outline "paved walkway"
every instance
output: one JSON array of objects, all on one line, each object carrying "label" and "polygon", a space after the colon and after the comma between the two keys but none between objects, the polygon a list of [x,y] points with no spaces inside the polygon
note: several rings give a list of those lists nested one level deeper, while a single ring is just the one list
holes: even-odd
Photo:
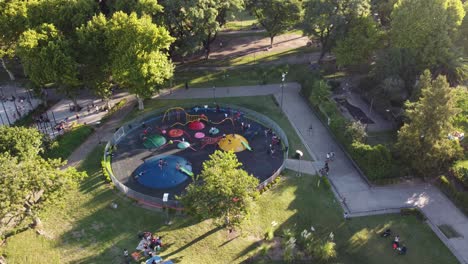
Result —
[{"label": "paved walkway", "polygon": [[[330,135],[327,129],[315,115],[299,93],[300,87],[297,83],[287,83],[282,99],[280,84],[257,86],[233,87],[216,88],[216,97],[247,96],[274,94],[279,103],[283,101],[283,110],[296,130],[308,149],[315,162],[307,162],[301,161],[301,171],[308,173],[313,173],[324,164],[326,153],[332,151],[336,153],[335,160],[330,163],[330,173],[329,178],[333,186],[338,199],[345,198],[345,210],[348,210],[351,216],[358,216],[392,212],[397,212],[400,208],[417,207],[421,209],[428,218],[428,224],[459,260],[462,263],[468,263],[468,219],[435,187],[426,183],[405,183],[381,187],[373,187],[368,184]],[[213,88],[200,89],[178,90],[164,97],[168,99],[197,98],[213,98]],[[451,226],[463,237],[448,239],[444,236],[436,226],[446,224]],[[297,161],[287,160],[287,167],[296,170],[300,167]],[[308,130],[312,125],[312,131]]]}]

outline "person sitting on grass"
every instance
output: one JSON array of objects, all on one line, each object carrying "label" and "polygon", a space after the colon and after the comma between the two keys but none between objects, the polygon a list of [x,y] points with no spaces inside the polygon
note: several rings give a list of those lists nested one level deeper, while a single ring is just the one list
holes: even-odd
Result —
[{"label": "person sitting on grass", "polygon": [[391,235],[392,233],[390,229],[386,229],[382,234],[382,237],[387,237]]},{"label": "person sitting on grass", "polygon": [[406,246],[401,246],[403,247],[398,247],[397,249],[399,254],[401,255],[405,255],[407,251],[407,250]]}]

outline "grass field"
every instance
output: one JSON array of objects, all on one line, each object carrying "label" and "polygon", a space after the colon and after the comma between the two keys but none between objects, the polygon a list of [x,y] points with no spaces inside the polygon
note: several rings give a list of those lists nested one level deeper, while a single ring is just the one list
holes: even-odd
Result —
[{"label": "grass field", "polygon": [[58,144],[44,154],[48,158],[60,158],[65,161],[77,147],[78,148],[85,140],[94,130],[91,126],[87,125],[80,125],[73,128],[69,131],[62,135],[60,135],[54,140]]},{"label": "grass field", "polygon": [[198,70],[184,71],[179,71],[175,73],[173,83],[175,88],[179,88],[184,87],[186,81],[188,82],[190,88],[207,88],[215,86],[218,87],[255,85],[262,84],[281,83],[281,73],[288,70],[288,74],[286,77],[286,82],[293,82],[302,79],[309,78],[312,74],[310,70],[310,66],[306,64],[301,64],[289,65],[283,64],[281,65],[259,66],[252,66],[240,67],[227,70],[206,70],[202,71]]},{"label": "grass field", "polygon": [[[252,52],[246,55],[238,57],[232,58],[227,57],[224,59],[216,59],[204,60],[191,63],[180,65],[180,70],[187,67],[202,66],[216,66],[220,67],[235,66],[248,66],[259,65],[267,63],[271,63],[286,59],[295,55],[307,56],[311,53],[320,51],[319,49],[314,47],[308,47],[304,46],[297,48],[288,50],[278,51],[272,51],[266,52],[262,50],[257,52]],[[264,67],[265,65],[261,66]]]},{"label": "grass field", "polygon": [[[226,230],[213,227],[210,221],[197,222],[193,219],[179,216],[172,218],[173,222],[171,226],[164,225],[165,215],[137,207],[129,200],[121,196],[104,183],[100,168],[101,148],[96,148],[84,162],[81,169],[86,170],[89,176],[76,191],[72,191],[61,205],[48,208],[41,216],[47,237],[39,236],[32,231],[28,231],[9,238],[6,245],[0,249],[10,263],[122,263],[122,251],[127,247],[131,253],[138,243],[137,233],[141,231],[151,231],[163,236],[165,248],[160,254],[164,259],[173,259],[177,263],[241,263],[259,251],[259,244],[267,227],[275,220],[278,224],[276,233],[280,234],[282,229],[289,228],[298,234],[304,229],[314,225],[318,236],[323,237],[333,231],[339,256],[335,263],[358,263],[401,264],[406,263],[445,264],[457,263],[456,260],[427,226],[412,216],[386,215],[357,218],[346,221],[342,218],[342,212],[331,192],[323,184],[317,188],[317,178],[312,176],[294,177],[287,172],[278,185],[263,194],[255,204],[253,214],[242,226],[242,232],[237,232],[235,236],[229,236]],[[386,228],[390,228],[399,234],[403,242],[408,248],[408,255],[398,256],[391,248],[391,238],[383,239],[377,234]],[[110,202],[117,202],[119,208],[111,209]],[[257,263],[282,263],[271,260],[259,261]]]},{"label": "grass field", "polygon": [[[268,116],[280,126],[286,134],[288,138],[291,150],[300,149],[305,150],[305,148],[286,116],[282,113],[275,100],[272,96],[257,96],[253,97],[241,97],[219,98],[215,99],[220,103],[224,103],[236,105],[248,108]],[[125,118],[125,122],[160,108],[174,106],[172,107],[183,105],[195,105],[209,102],[210,104],[213,99],[202,99],[180,100],[162,100],[158,99],[145,102],[145,109],[142,111],[135,110]],[[311,160],[310,154],[306,151],[304,151],[304,160]],[[290,157],[292,157],[294,153],[290,150]]]}]

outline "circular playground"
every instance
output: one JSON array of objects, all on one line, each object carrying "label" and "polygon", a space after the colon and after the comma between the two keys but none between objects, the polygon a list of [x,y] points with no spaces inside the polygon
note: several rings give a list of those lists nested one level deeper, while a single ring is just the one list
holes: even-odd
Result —
[{"label": "circular playground", "polygon": [[113,140],[106,145],[105,159],[110,160],[109,173],[116,187],[138,201],[148,204],[161,204],[164,193],[169,193],[169,200],[175,200],[175,195],[180,195],[197,174],[201,173],[203,164],[215,150],[231,151],[235,152],[244,170],[258,178],[260,183],[264,183],[279,174],[282,168],[288,149],[287,139],[283,131],[270,119],[258,113],[248,109],[215,105],[201,105],[203,106],[169,108],[138,119],[121,127],[114,135]]}]

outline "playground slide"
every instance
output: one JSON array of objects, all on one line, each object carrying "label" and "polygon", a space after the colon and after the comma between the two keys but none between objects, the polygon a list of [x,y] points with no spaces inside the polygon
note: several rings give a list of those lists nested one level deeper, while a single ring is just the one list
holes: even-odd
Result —
[{"label": "playground slide", "polygon": [[194,176],[193,172],[187,170],[185,167],[181,166],[180,168],[180,172],[181,171],[188,175],[192,177]]},{"label": "playground slide", "polygon": [[247,143],[243,141],[241,141],[242,145],[245,145],[243,146],[247,148],[246,149],[250,150],[248,151],[252,151],[252,150],[248,143]]}]

